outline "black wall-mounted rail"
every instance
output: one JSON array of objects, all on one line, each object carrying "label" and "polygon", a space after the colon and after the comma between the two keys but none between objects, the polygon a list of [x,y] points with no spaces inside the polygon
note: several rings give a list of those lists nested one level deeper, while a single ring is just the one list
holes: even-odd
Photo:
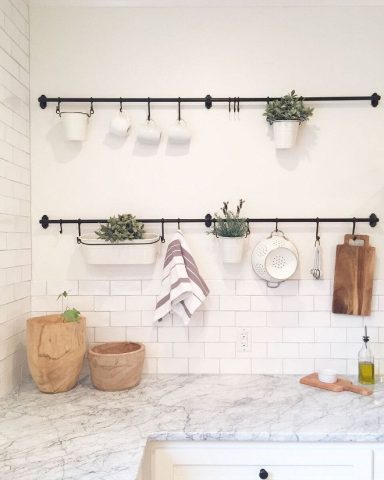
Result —
[{"label": "black wall-mounted rail", "polygon": [[[318,225],[320,223],[352,223],[354,232],[356,223],[367,223],[372,227],[376,226],[380,219],[373,212],[369,217],[363,218],[359,217],[345,218],[328,218],[324,217],[304,218],[247,218],[247,223],[274,223],[277,229],[278,223],[313,223]],[[164,224],[175,224],[196,223],[204,223],[207,228],[210,228],[215,221],[211,214],[207,214],[204,218],[168,218],[146,219],[140,219],[141,223],[154,224],[162,224],[162,231],[161,240],[164,241]],[[108,219],[50,219],[47,215],[43,215],[39,222],[45,230],[52,224],[60,224],[60,233],[62,233],[62,226],[65,224],[76,224],[78,227],[78,234],[81,235],[81,224],[97,224],[106,223]]]},{"label": "black wall-mounted rail", "polygon": [[[203,103],[207,109],[211,108],[213,103],[227,103],[231,101],[250,103],[266,103],[277,99],[281,97],[213,97],[209,94],[204,97],[146,97],[140,98],[118,97],[48,97],[42,94],[38,99],[41,108],[45,109],[48,103],[55,103],[59,105],[63,103],[116,103],[120,104],[125,103],[157,103]],[[306,101],[320,102],[327,101],[369,101],[373,107],[377,107],[381,98],[380,94],[374,93],[367,96],[323,96],[301,97]]]}]

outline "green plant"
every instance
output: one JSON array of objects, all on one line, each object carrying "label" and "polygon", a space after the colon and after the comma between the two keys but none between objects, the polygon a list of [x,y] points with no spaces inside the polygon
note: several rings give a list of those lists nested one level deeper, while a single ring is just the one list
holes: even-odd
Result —
[{"label": "green plant", "polygon": [[248,223],[246,218],[240,217],[241,210],[245,201],[241,199],[240,200],[235,212],[228,209],[229,202],[223,202],[223,206],[221,209],[223,216],[215,213],[214,220],[214,228],[210,233],[214,234],[220,237],[244,237],[248,232]]},{"label": "green plant", "polygon": [[[66,322],[74,322],[78,323],[80,318],[80,311],[79,311],[75,308],[69,308],[67,303],[65,310],[62,314],[65,323]],[[62,292],[62,293],[58,295],[57,300],[61,299],[67,299],[69,296],[69,292],[65,291]]]},{"label": "green plant", "polygon": [[276,121],[281,120],[295,120],[301,123],[308,120],[313,114],[313,108],[305,106],[303,99],[295,94],[295,90],[292,90],[290,94],[283,96],[282,98],[271,101],[267,104],[265,111],[263,115],[266,116],[266,120],[271,124]]},{"label": "green plant", "polygon": [[130,214],[121,214],[116,217],[114,216],[110,217],[105,225],[101,225],[99,230],[95,231],[98,238],[112,243],[120,242],[126,240],[142,239],[144,232],[144,225],[136,219],[136,217]]}]

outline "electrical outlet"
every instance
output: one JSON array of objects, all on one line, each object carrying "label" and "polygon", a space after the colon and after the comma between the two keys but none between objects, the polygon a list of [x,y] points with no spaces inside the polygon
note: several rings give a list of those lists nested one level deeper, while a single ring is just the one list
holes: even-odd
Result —
[{"label": "electrical outlet", "polygon": [[249,328],[239,328],[238,333],[237,350],[241,352],[249,352],[251,349],[251,329]]}]

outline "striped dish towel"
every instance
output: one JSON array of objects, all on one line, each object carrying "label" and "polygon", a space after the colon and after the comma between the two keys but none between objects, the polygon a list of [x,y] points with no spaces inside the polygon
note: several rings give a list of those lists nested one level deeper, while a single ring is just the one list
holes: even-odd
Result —
[{"label": "striped dish towel", "polygon": [[155,314],[155,321],[161,321],[167,314],[173,314],[182,319],[185,325],[187,325],[192,315],[198,307],[202,304],[209,293],[209,289],[200,275],[196,264],[191,254],[183,234],[179,229],[173,240],[168,246],[164,263],[162,280],[160,294],[157,302]]}]

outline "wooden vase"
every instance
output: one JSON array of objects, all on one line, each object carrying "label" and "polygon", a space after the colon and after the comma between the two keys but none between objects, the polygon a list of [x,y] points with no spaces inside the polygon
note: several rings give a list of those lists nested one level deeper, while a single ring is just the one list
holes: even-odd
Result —
[{"label": "wooden vase", "polygon": [[64,322],[63,317],[58,314],[31,318],[27,322],[27,349],[29,370],[40,391],[47,393],[56,393],[68,391],[77,384],[80,374],[86,350],[86,339],[85,318],[81,316],[78,322]]},{"label": "wooden vase", "polygon": [[92,383],[98,389],[106,391],[116,391],[128,389],[138,385],[141,379],[145,353],[145,348],[143,344],[134,342],[109,342],[91,348],[88,352],[88,357],[91,374]]}]

